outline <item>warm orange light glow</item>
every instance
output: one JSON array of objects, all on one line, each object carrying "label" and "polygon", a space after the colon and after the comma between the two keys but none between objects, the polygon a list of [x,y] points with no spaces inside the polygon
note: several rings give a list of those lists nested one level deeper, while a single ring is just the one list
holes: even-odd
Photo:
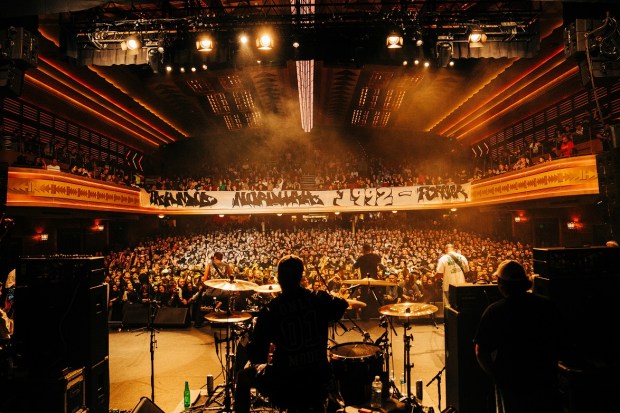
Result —
[{"label": "warm orange light glow", "polygon": [[90,112],[94,115],[107,121],[123,129],[145,141],[151,143],[152,145],[159,146],[159,143],[149,139],[117,121],[107,116],[101,114],[101,113],[79,101],[64,94],[28,74],[25,75],[29,81],[64,100],[68,101]]},{"label": "warm orange light glow", "polygon": [[[573,67],[540,88],[522,98],[501,110],[496,112],[491,116],[487,116],[484,121],[474,126],[467,131],[460,135],[454,136],[457,140],[466,133],[470,133],[483,126],[484,124],[489,122],[512,110],[513,110],[524,102],[534,98],[547,90],[564,81],[568,77],[570,77],[577,73],[579,69],[578,67]],[[475,117],[477,118],[488,111],[483,111],[480,115]]]},{"label": "warm orange light glow", "polygon": [[[103,106],[111,112],[131,123],[148,133],[153,134],[153,130],[165,137],[165,139],[155,135],[155,137],[164,143],[168,143],[172,141],[176,141],[175,137],[171,136],[145,119],[135,114],[128,108],[115,102],[113,98],[98,90],[94,89],[87,83],[73,75],[51,61],[44,58],[38,59],[42,61],[74,82],[65,82],[39,66],[39,71],[51,77],[67,87],[83,95],[85,95],[73,86],[75,82],[90,91],[95,95],[87,98],[92,101]],[[100,102],[100,99],[105,100],[109,105]],[[113,109],[109,104],[119,109],[117,110]],[[147,129],[144,125],[147,125],[151,130]],[[137,118],[140,122],[135,121]],[[154,115],[159,117],[159,115]]]},{"label": "warm orange light glow", "polygon": [[[132,99],[145,108],[172,128],[181,134],[185,137],[189,137],[189,134],[173,124],[173,123],[160,112],[159,112],[152,107],[146,102],[138,99],[125,89],[119,84],[108,77],[100,70],[94,66],[90,66],[89,69],[104,79],[113,86],[128,96],[132,96]],[[172,138],[170,139],[177,140]]]},{"label": "warm orange light glow", "polygon": [[[547,73],[559,65],[565,62],[565,58],[557,61],[554,66],[535,78],[529,78],[529,76],[543,66],[563,52],[563,48],[558,48],[547,56],[543,58],[536,64],[509,83],[504,87],[500,89],[494,94],[478,105],[474,107],[465,114],[448,125],[438,132],[441,135],[451,135],[476,119],[527,86],[531,84],[541,76]],[[513,87],[526,78],[530,81],[514,90],[511,90]],[[469,100],[479,92],[478,90],[468,97],[459,107]],[[444,118],[431,127],[432,129],[447,118]],[[460,125],[464,120],[467,123]],[[461,126],[457,129],[454,129],[459,125]],[[474,117],[474,114],[479,115]]]}]

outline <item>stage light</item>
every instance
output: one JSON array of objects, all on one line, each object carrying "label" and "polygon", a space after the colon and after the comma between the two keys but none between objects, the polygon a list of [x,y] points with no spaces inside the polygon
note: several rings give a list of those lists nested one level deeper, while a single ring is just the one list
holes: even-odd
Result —
[{"label": "stage light", "polygon": [[262,33],[256,40],[257,48],[260,50],[269,50],[273,49],[274,44],[273,39],[271,35],[267,33]]},{"label": "stage light", "polygon": [[429,61],[425,61],[424,63],[424,67],[427,68],[430,66],[430,62]]},{"label": "stage light", "polygon": [[207,34],[201,34],[197,36],[196,45],[197,50],[201,52],[209,52],[213,50],[214,44],[212,38]]},{"label": "stage light", "polygon": [[192,71],[190,72],[196,72],[196,67],[194,67],[192,66],[190,70]]},{"label": "stage light", "polygon": [[414,61],[414,65],[416,65],[416,66],[420,64],[420,60],[419,59],[415,59]]},{"label": "stage light", "polygon": [[185,73],[186,70],[185,67],[182,67],[179,69],[181,73]]},{"label": "stage light", "polygon": [[479,48],[483,47],[487,39],[487,36],[483,30],[477,25],[472,25],[469,30],[468,38],[469,48]]},{"label": "stage light", "polygon": [[408,61],[406,60],[405,59],[402,63],[403,66],[407,66],[408,65]]},{"label": "stage light", "polygon": [[399,33],[393,32],[391,33],[390,33],[386,39],[386,44],[388,49],[399,49],[403,47],[403,40],[402,35],[401,37]]},{"label": "stage light", "polygon": [[296,41],[295,42],[294,41],[292,45],[294,48],[298,48],[300,47],[300,43]]},{"label": "stage light", "polygon": [[166,72],[168,72],[168,73],[172,72],[173,69],[172,66],[168,65],[165,68]]},{"label": "stage light", "polygon": [[448,66],[451,60],[453,48],[451,43],[447,42],[441,42],[436,45],[436,50],[438,62],[439,67],[444,67],[444,68]]},{"label": "stage light", "polygon": [[[129,51],[133,51],[138,49],[141,47],[141,43],[140,39],[136,36],[135,35],[131,35],[125,39],[124,44],[126,45],[126,49]],[[122,43],[121,46],[122,48]]]},{"label": "stage light", "polygon": [[239,42],[244,45],[248,43],[248,36],[245,34],[241,34],[239,37]]},{"label": "stage light", "polygon": [[202,67],[203,70],[207,70],[208,68],[209,67],[205,64],[203,64]]},{"label": "stage light", "polygon": [[418,39],[417,41],[416,39],[416,46],[421,47],[423,45],[423,41],[422,39]]}]

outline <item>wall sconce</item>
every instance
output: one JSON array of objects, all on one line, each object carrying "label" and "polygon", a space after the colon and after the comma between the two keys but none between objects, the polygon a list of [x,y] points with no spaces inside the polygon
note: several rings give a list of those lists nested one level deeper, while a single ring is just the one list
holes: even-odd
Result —
[{"label": "wall sconce", "polygon": [[100,232],[104,231],[105,228],[103,224],[97,224],[96,226],[95,224],[94,230]]},{"label": "wall sconce", "polygon": [[402,37],[399,33],[393,32],[387,36],[386,41],[386,45],[388,49],[399,49],[403,47],[403,39]]},{"label": "wall sconce", "polygon": [[40,233],[42,234],[35,234],[33,238],[36,241],[48,241],[49,237],[49,234],[45,233]]},{"label": "wall sconce", "polygon": [[165,218],[165,215],[163,214],[158,214],[158,218],[161,219]]},{"label": "wall sconce", "polygon": [[514,222],[516,223],[520,223],[521,221],[521,217],[519,216],[515,216],[514,218]]},{"label": "wall sconce", "polygon": [[575,222],[571,221],[569,221],[568,223],[567,221],[567,225],[566,223],[568,229],[570,230],[574,230],[575,228]]}]

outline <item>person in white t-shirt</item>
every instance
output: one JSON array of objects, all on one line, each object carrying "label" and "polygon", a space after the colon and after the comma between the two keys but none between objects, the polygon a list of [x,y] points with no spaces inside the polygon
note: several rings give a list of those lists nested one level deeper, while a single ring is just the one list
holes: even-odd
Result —
[{"label": "person in white t-shirt", "polygon": [[436,269],[436,277],[442,276],[442,280],[444,305],[448,305],[448,290],[450,284],[461,284],[466,282],[465,275],[469,270],[469,265],[467,260],[463,255],[456,251],[453,244],[447,244],[445,248],[445,254],[439,258]]}]

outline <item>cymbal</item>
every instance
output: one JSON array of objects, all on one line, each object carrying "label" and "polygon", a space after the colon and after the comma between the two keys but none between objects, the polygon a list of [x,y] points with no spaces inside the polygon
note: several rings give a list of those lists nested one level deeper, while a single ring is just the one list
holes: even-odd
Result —
[{"label": "cymbal", "polygon": [[259,293],[273,293],[282,292],[281,288],[279,284],[266,284],[264,285],[260,285],[253,290]]},{"label": "cymbal", "polygon": [[428,315],[433,314],[438,311],[438,307],[434,305],[425,303],[405,303],[390,304],[383,306],[379,308],[379,313],[390,316],[408,317],[412,317]]},{"label": "cymbal", "polygon": [[364,302],[352,299],[346,299],[346,300],[349,304],[348,310],[349,309],[357,309],[366,307],[366,303]]},{"label": "cymbal", "polygon": [[244,280],[232,279],[232,281],[229,279],[211,279],[204,282],[205,286],[217,289],[229,291],[246,291],[253,290],[258,287],[258,284]]},{"label": "cymbal", "polygon": [[342,281],[343,284],[357,285],[366,286],[395,286],[398,284],[385,280],[376,279],[367,277],[362,279],[351,279]]},{"label": "cymbal", "polygon": [[245,312],[237,312],[215,311],[217,312],[212,312],[205,315],[204,318],[208,321],[216,323],[236,323],[248,320],[252,318],[252,314]]}]

